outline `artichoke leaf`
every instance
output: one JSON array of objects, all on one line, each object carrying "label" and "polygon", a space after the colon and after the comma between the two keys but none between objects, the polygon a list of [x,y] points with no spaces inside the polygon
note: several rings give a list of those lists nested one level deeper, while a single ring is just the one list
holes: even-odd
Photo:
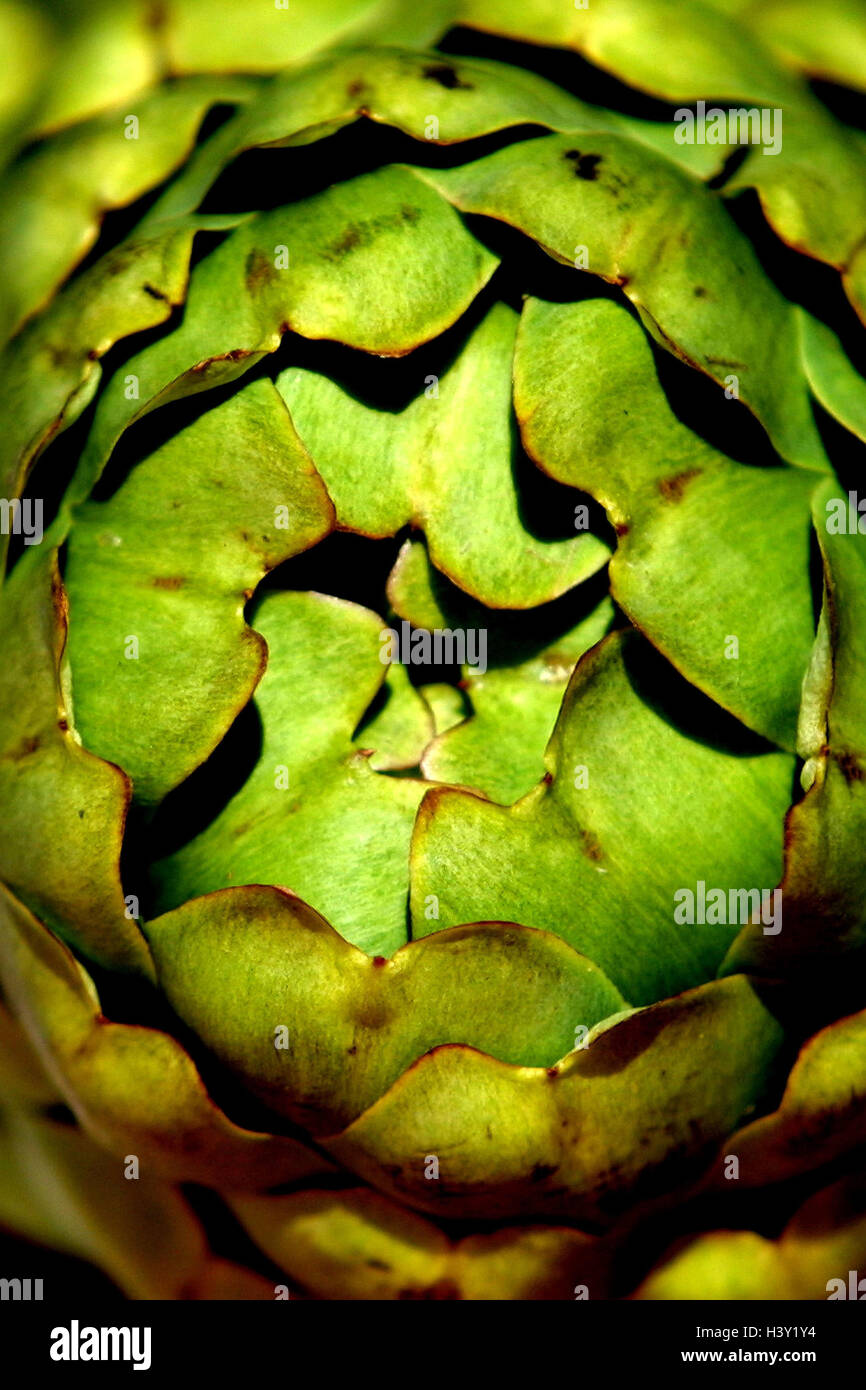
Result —
[{"label": "artichoke leaf", "polygon": [[176,1012],[224,1065],[272,1108],[320,1133],[342,1128],[379,1098],[422,1054],[443,1043],[463,1042],[510,1063],[543,1066],[555,1062],[595,1025],[625,1007],[622,997],[599,969],[552,934],[498,922],[459,927],[405,945],[390,959],[372,958],[345,941],[308,905],[275,888],[252,887],[227,890],[194,900],[146,926],[162,988]]},{"label": "artichoke leaf", "polygon": [[317,1298],[374,1300],[451,1299],[473,1300],[574,1298],[576,1286],[582,1284],[590,1298],[606,1297],[611,1244],[568,1227],[527,1226],[450,1240],[432,1222],[399,1206],[370,1188],[351,1188],[340,1192],[308,1190],[284,1195],[234,1198],[231,1209],[257,1244],[286,1273]]},{"label": "artichoke leaf", "polygon": [[52,927],[90,958],[113,968],[151,974],[152,967],[147,947],[125,898],[120,876],[120,853],[130,789],[124,772],[83,749],[76,732],[64,673],[64,651],[67,640],[68,606],[54,550],[43,547],[26,550],[5,586],[0,604],[0,648],[4,655],[0,677],[0,878]]},{"label": "artichoke leaf", "polygon": [[463,213],[482,214],[513,226],[533,238],[552,258],[621,286],[651,335],[661,346],[736,394],[760,420],[783,459],[822,472],[829,466],[811,411],[808,388],[801,365],[795,309],[767,277],[751,245],[715,194],[688,172],[619,135],[601,133],[577,148],[571,135],[550,135],[516,144],[450,170],[415,170]]},{"label": "artichoke leaf", "polygon": [[[469,601],[431,568],[424,544],[409,539],[402,548],[388,581],[389,600],[400,618],[420,627],[448,629],[486,629],[488,636],[487,670],[482,673],[471,666],[463,666],[460,692],[449,686],[460,702],[446,729],[437,727],[437,735],[425,751],[420,768],[428,780],[467,786],[498,802],[509,805],[532,789],[544,772],[544,751],[551,736],[569,678],[579,657],[606,634],[614,620],[614,605],[607,596],[593,607],[559,604],[521,614],[486,609]],[[463,703],[470,701],[471,713],[463,718]]]},{"label": "artichoke leaf", "polygon": [[[61,292],[46,311],[26,327],[13,343],[0,351],[0,402],[6,422],[0,446],[0,484],[7,499],[20,497],[34,461],[55,436],[75,420],[95,394],[101,378],[100,358],[123,337],[160,325],[185,296],[189,261],[195,225],[188,222],[155,232],[140,242],[134,238],[110,251]],[[9,541],[5,527],[0,542],[4,556]]]},{"label": "artichoke leaf", "polygon": [[[495,270],[498,260],[469,233],[448,203],[407,167],[391,165],[335,185],[306,200],[249,217],[192,271],[183,321],[175,331],[136,355],[106,386],[70,493],[76,501],[87,496],[121,435],[132,422],[158,406],[236,379],[277,347],[290,330],[306,338],[332,339],[380,356],[402,356],[450,327],[471,304]],[[126,388],[129,374],[140,382],[140,396],[131,399]]]},{"label": "artichoke leaf", "polygon": [[103,1016],[93,982],[76,959],[7,891],[0,888],[0,980],[7,1001],[47,1074],[92,1140],[111,1153],[118,1180],[123,1182],[122,1161],[130,1153],[138,1158],[142,1176],[238,1190],[258,1190],[331,1171],[330,1162],[296,1139],[249,1130],[232,1122],[209,1096],[189,1055],[173,1037],[154,1028],[113,1023]]},{"label": "artichoke leaf", "polygon": [[[866,142],[858,132],[836,120],[797,75],[766,46],[760,18],[775,7],[766,4],[752,5],[735,20],[696,0],[690,5],[691,23],[683,26],[678,0],[610,0],[575,11],[555,0],[464,0],[464,24],[532,42],[571,48],[630,85],[670,102],[693,104],[710,96],[723,100],[717,109],[749,112],[769,109],[778,147],[766,157],[763,145],[747,146],[745,162],[725,184],[724,195],[736,197],[744,188],[755,187],[770,225],[785,242],[842,270],[844,287],[861,317],[866,316],[866,288],[861,271],[852,272],[866,233]],[[836,53],[835,61],[857,70],[856,54],[863,46],[863,20],[859,9],[852,26],[852,46]],[[826,31],[823,7],[820,24],[805,25],[800,36],[827,35],[836,27],[835,12]],[[673,143],[675,124],[667,125],[668,137]],[[728,257],[719,258],[721,275]],[[862,64],[856,85],[862,85]]]},{"label": "artichoke leaf", "polygon": [[253,699],[263,728],[261,754],[243,786],[197,837],[153,866],[159,911],[170,909],[201,893],[240,884],[275,884],[291,890],[325,916],[347,940],[369,952],[389,955],[405,942],[409,844],[416,810],[427,784],[414,778],[389,776],[371,768],[371,733],[362,729],[355,743],[356,730],[384,683],[388,666],[384,620],[366,609],[322,594],[287,591],[267,594],[253,613],[255,628],[267,642],[270,662]]},{"label": "artichoke leaf", "polygon": [[[778,884],[782,858],[782,829],[795,760],[721,722],[718,710],[677,678],[640,636],[633,632],[606,637],[581,658],[570,681],[545,757],[546,775],[540,785],[510,808],[498,807],[464,790],[434,787],[422,803],[412,840],[412,933],[418,936],[469,920],[506,920],[553,931],[595,962],[634,1004],[647,1004],[713,977],[754,897]],[[722,909],[700,910],[700,884],[722,896]],[[438,905],[439,919],[428,920],[424,910],[432,895]]]},{"label": "artichoke leaf", "polygon": [[0,340],[5,341],[48,300],[97,239],[104,213],[130,204],[168,177],[190,154],[202,117],[214,103],[232,102],[247,91],[244,83],[221,79],[194,79],[161,88],[140,97],[133,103],[95,117],[49,139],[7,169],[0,178],[0,239],[8,264],[15,266],[15,275],[5,276],[0,287]]},{"label": "artichoke leaf", "polygon": [[800,327],[802,358],[812,391],[823,407],[851,432],[866,442],[866,381],[853,366],[836,334],[823,323],[801,309],[798,313]]},{"label": "artichoke leaf", "polygon": [[382,691],[383,701],[381,706],[370,711],[353,737],[355,748],[369,752],[369,766],[375,771],[411,770],[418,767],[426,749],[434,735],[434,715],[424,695],[411,684],[405,666],[392,664],[388,666]]},{"label": "artichoke leaf", "polygon": [[[804,469],[744,466],[715,451],[675,417],[657,377],[652,353],[639,327],[623,307],[602,299],[562,306],[529,299],[524,309],[515,357],[515,404],[527,450],[551,476],[588,492],[604,505],[619,538],[610,569],[612,594],[628,615],[684,676],[752,729],[793,752],[802,684],[815,635],[809,568],[812,494],[820,480]],[[773,530],[773,565],[767,565],[768,526]]]},{"label": "artichoke leaf", "polygon": [[109,501],[89,502],[78,509],[68,544],[66,582],[71,608],[69,658],[77,727],[86,748],[120,765],[131,778],[137,801],[156,804],[209,756],[252,694],[267,662],[267,643],[244,622],[243,606],[267,571],[317,542],[333,528],[333,507],[271,381],[255,381],[175,434],[135,468]]},{"label": "artichoke leaf", "polygon": [[291,0],[291,7],[262,7],[251,24],[248,0],[166,0],[165,39],[172,69],[177,72],[274,72],[306,62],[320,52],[339,44],[381,40],[423,48],[438,40],[457,20],[458,0],[425,0],[424,6],[406,6],[405,0],[331,0],[324,6],[320,0]]},{"label": "artichoke leaf", "polygon": [[789,810],[786,824],[784,873],[780,883],[784,907],[784,930],[776,936],[765,936],[757,927],[745,926],[724,962],[724,968],[813,980],[838,968],[839,959],[849,953],[859,962],[866,947],[866,865],[862,851],[866,827],[866,725],[864,721],[864,674],[866,667],[866,524],[855,503],[837,482],[826,481],[813,498],[813,518],[824,566],[824,606],[811,666],[806,676],[798,752],[805,762],[801,779],[806,795]]},{"label": "artichoke leaf", "polygon": [[820,1300],[862,1297],[855,1272],[853,1290],[849,1271],[862,1270],[866,1252],[866,1195],[861,1179],[845,1179],[813,1195],[797,1210],[776,1242],[751,1231],[720,1231],[698,1236],[655,1270],[633,1295],[640,1300],[673,1300],[701,1298],[711,1300]]},{"label": "artichoke leaf", "polygon": [[0,1111],[0,1224],[28,1239],[85,1259],[104,1271],[131,1299],[176,1299],[186,1297],[186,1286],[199,1276],[207,1254],[203,1230],[181,1193],[143,1171],[137,1181],[128,1181],[121,1158],[112,1158],[78,1131],[35,1116]]},{"label": "artichoke leaf", "polygon": [[[336,1159],[390,1196],[439,1217],[493,1218],[508,1215],[562,1217],[597,1229],[608,1225],[635,1201],[654,1200],[699,1172],[721,1140],[762,1097],[783,1036],[779,1023],[746,976],[716,981],[615,1021],[552,1069],[509,1066],[463,1045],[442,1046],[420,1059],[384,1096],[340,1134],[322,1141]],[[431,1161],[436,1160],[437,1180],[430,1181]]]},{"label": "artichoke leaf", "polygon": [[444,58],[440,52],[417,53],[391,44],[387,47],[365,48],[316,60],[299,70],[292,68],[264,87],[196,153],[146,216],[145,223],[196,208],[222,171],[232,160],[251,148],[303,145],[318,140],[362,117],[398,129],[416,139],[450,145],[526,124],[569,132],[620,131],[693,170],[698,176],[709,178],[719,170],[728,151],[723,145],[677,145],[670,128],[589,105],[538,75],[506,64],[474,58]]},{"label": "artichoke leaf", "polygon": [[863,1062],[866,1055],[866,1011],[862,1011],[822,1028],[803,1045],[788,1077],[785,1090],[777,1109],[745,1126],[725,1142],[725,1154],[710,1177],[711,1186],[720,1187],[729,1180],[722,1174],[728,1155],[738,1157],[738,1181],[743,1188],[760,1187],[816,1170],[845,1154],[855,1153],[866,1146],[866,1079]]},{"label": "artichoke leaf", "polygon": [[[607,545],[589,532],[555,543],[536,539],[522,522],[520,496],[513,465],[515,442],[511,411],[511,372],[517,317],[505,304],[497,304],[475,330],[453,366],[400,414],[374,410],[359,403],[324,376],[291,367],[276,382],[301,436],[335,501],[338,526],[376,537],[391,535],[409,522],[425,532],[431,559],[454,583],[480,601],[501,608],[529,608],[551,600],[601,568],[610,554]],[[485,517],[484,527],[477,525],[480,511]]]}]

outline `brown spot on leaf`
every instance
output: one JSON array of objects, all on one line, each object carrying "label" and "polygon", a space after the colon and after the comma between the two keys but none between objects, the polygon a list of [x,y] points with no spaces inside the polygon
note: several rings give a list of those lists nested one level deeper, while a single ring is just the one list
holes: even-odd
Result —
[{"label": "brown spot on leaf", "polygon": [[184,577],[180,576],[155,576],[152,581],[152,586],[167,590],[177,590],[183,587],[186,581]]},{"label": "brown spot on leaf", "polygon": [[252,293],[256,293],[275,278],[276,269],[272,262],[265,253],[255,248],[248,253],[245,264],[245,280],[248,290]]},{"label": "brown spot on leaf", "polygon": [[622,537],[628,534],[630,530],[630,526],[626,523],[616,523],[614,528],[617,536]]},{"label": "brown spot on leaf", "polygon": [[373,967],[380,968],[387,964],[387,958],[380,956],[376,956],[372,958]]},{"label": "brown spot on leaf", "polygon": [[473,84],[462,80],[454,66],[446,64],[436,64],[425,67],[423,71],[424,78],[435,82],[447,90],[473,90]]},{"label": "brown spot on leaf", "polygon": [[330,259],[339,259],[363,244],[365,239],[363,229],[355,224],[349,224],[337,240],[331,243],[328,249]]},{"label": "brown spot on leaf", "polygon": [[379,233],[390,228],[412,225],[418,222],[422,214],[419,208],[404,203],[397,211],[375,217],[363,222],[349,224],[338,237],[324,248],[320,254],[327,260],[336,263],[355,250],[369,245]]},{"label": "brown spot on leaf", "polygon": [[693,292],[695,297],[702,298],[707,297],[707,291],[705,287],[701,286],[696,286]]},{"label": "brown spot on leaf", "polygon": [[866,777],[866,772],[857,756],[850,752],[834,755],[835,760],[847,784],[863,781]]},{"label": "brown spot on leaf", "polygon": [[356,99],[365,89],[366,83],[361,79],[355,79],[347,85],[347,94],[350,99]]},{"label": "brown spot on leaf", "polygon": [[582,852],[593,862],[597,862],[604,858],[604,852],[596,836],[586,829],[580,829],[579,833]]},{"label": "brown spot on leaf", "polygon": [[659,492],[666,501],[677,502],[681,500],[686,488],[690,482],[703,471],[699,468],[692,468],[660,481],[658,485]]},{"label": "brown spot on leaf", "polygon": [[12,761],[17,761],[34,753],[40,747],[40,740],[38,736],[26,736],[4,756]]},{"label": "brown spot on leaf", "polygon": [[168,297],[160,290],[146,281],[142,286],[142,290],[153,299],[164,302],[169,302]]},{"label": "brown spot on leaf", "polygon": [[586,181],[596,181],[598,177],[597,169],[602,160],[602,156],[595,154],[585,154],[575,149],[564,152],[564,158],[573,164],[575,176]]}]

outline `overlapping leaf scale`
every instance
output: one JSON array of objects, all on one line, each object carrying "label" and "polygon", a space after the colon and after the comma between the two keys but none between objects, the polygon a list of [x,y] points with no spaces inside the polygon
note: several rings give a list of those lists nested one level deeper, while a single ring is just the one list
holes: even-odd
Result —
[{"label": "overlapping leaf scale", "polygon": [[[6,499],[19,498],[34,462],[54,437],[81,414],[95,394],[101,380],[100,358],[123,337],[154,327],[166,320],[185,295],[192,240],[197,227],[210,220],[193,218],[165,224],[163,230],[150,232],[139,241],[135,237],[115,248],[59,293],[47,310],[25,328],[15,341],[0,352],[0,400],[5,426],[0,444],[0,486]],[[9,540],[4,531],[0,541],[4,553]]]},{"label": "overlapping leaf scale", "polygon": [[94,961],[123,970],[151,972],[150,956],[133,916],[127,915],[118,867],[129,793],[129,781],[117,767],[105,763],[82,748],[75,729],[64,670],[64,650],[67,638],[67,601],[57,568],[56,550],[30,548],[13,571],[0,604],[0,649],[4,654],[0,679],[0,877],[51,926]]},{"label": "overlapping leaf scale", "polygon": [[433,721],[434,734],[438,736],[462,721],[467,715],[466,703],[459,688],[444,682],[435,682],[421,687],[420,692],[431,710]]},{"label": "overlapping leaf scale", "polygon": [[292,0],[291,7],[263,6],[252,24],[247,0],[166,0],[157,12],[140,0],[65,0],[62,9],[54,5],[40,28],[32,11],[25,8],[26,32],[20,15],[14,14],[8,51],[12,60],[20,53],[21,66],[13,64],[17,83],[10,82],[10,100],[17,95],[19,120],[29,112],[28,138],[86,119],[122,101],[131,102],[165,77],[214,73],[266,74],[307,62],[334,43],[384,41],[423,48],[435,42],[455,21],[455,0],[429,0],[424,6],[407,7],[402,0],[343,0],[323,6],[319,0]]},{"label": "overlapping leaf scale", "polygon": [[[701,3],[690,6],[691,23],[685,26],[676,0],[596,0],[584,10],[574,10],[553,0],[504,0],[464,0],[463,21],[483,30],[533,42],[572,48],[633,86],[674,103],[719,99],[747,109],[761,106],[782,110],[780,154],[766,156],[760,146],[750,149],[743,165],[725,188],[726,197],[754,186],[772,227],[786,242],[843,270],[845,288],[861,316],[866,315],[866,278],[862,248],[866,234],[866,143],[860,134],[837,121],[799,78],[787,70],[748,24]],[[821,22],[811,22],[807,31],[820,32]]]},{"label": "overlapping leaf scale", "polygon": [[858,0],[800,0],[709,0],[736,23],[752,29],[783,63],[810,76],[862,89],[866,83],[866,15]]},{"label": "overlapping leaf scale", "polygon": [[536,125],[563,132],[622,131],[707,178],[719,170],[726,151],[718,146],[675,144],[668,128],[589,105],[532,72],[494,61],[447,57],[435,52],[419,53],[394,47],[391,39],[389,46],[327,55],[304,68],[281,74],[256,94],[195,155],[150,211],[145,223],[195,209],[223,168],[244,151],[255,147],[303,145],[326,136],[361,117],[397,128],[417,139],[436,144],[453,144],[521,125]]},{"label": "overlapping leaf scale", "polygon": [[334,44],[380,41],[423,48],[437,41],[457,21],[458,0],[425,0],[425,5],[407,6],[404,0],[332,0],[325,6],[318,0],[292,0],[290,9],[264,7],[251,24],[248,0],[167,0],[165,39],[171,68],[176,72],[273,72],[305,61]]},{"label": "overlapping leaf scale", "polygon": [[109,1156],[78,1131],[45,1118],[0,1110],[0,1224],[28,1240],[82,1258],[102,1269],[131,1299],[182,1299],[205,1263],[207,1250],[202,1227],[182,1195],[144,1171],[134,1183],[125,1178],[122,1159]]},{"label": "overlapping leaf scale", "polygon": [[0,1111],[0,1222],[5,1230],[49,1248],[69,1253],[101,1269],[128,1298],[198,1300],[274,1299],[274,1284],[250,1270],[211,1254],[198,1219],[180,1191],[143,1172],[134,1183],[126,1175],[124,1162],[105,1153],[79,1130],[36,1115]]},{"label": "overlapping leaf scale", "polygon": [[0,978],[5,998],[24,1030],[46,1073],[90,1137],[112,1154],[119,1181],[123,1181],[121,1160],[130,1153],[138,1157],[143,1178],[193,1182],[239,1190],[258,1190],[305,1179],[332,1168],[328,1161],[295,1139],[248,1130],[232,1122],[210,1098],[189,1055],[174,1038],[154,1028],[114,1023],[104,1018],[92,981],[72,954],[5,889],[0,888]]},{"label": "overlapping leaf scale", "polygon": [[417,768],[435,732],[434,712],[424,693],[411,684],[405,665],[393,664],[388,667],[384,684],[381,690],[381,704],[373,706],[356,732],[353,743],[369,757],[369,765],[376,771],[404,771]]},{"label": "overlapping leaf scale", "polygon": [[686,25],[676,0],[595,0],[584,9],[560,4],[558,0],[462,0],[461,21],[470,27],[530,43],[571,48],[636,87],[672,101],[714,96],[771,103],[794,88],[794,83],[750,33],[699,0],[690,7],[690,22]]},{"label": "overlapping leaf scale", "polygon": [[[429,791],[419,813],[412,844],[412,924],[416,937],[464,921],[490,919],[513,921],[554,931],[598,964],[633,1003],[646,1004],[713,977],[736,931],[736,925],[709,923],[675,921],[679,890],[697,891],[697,882],[723,890],[730,905],[732,890],[771,889],[780,879],[783,818],[789,802],[795,760],[723,723],[718,710],[678,679],[637,633],[608,636],[581,658],[571,679],[545,757],[545,781],[511,808],[498,807],[466,791],[437,788]],[[439,919],[429,921],[424,910],[432,895],[438,905]]]},{"label": "overlapping leaf scale", "polygon": [[861,511],[839,484],[828,480],[817,490],[813,503],[814,524],[824,563],[824,604],[811,664],[805,682],[797,751],[805,761],[801,780],[806,794],[787,814],[785,870],[781,883],[784,906],[784,930],[771,940],[752,928],[745,927],[727,957],[726,967],[808,978],[838,967],[840,958],[850,953],[859,962],[866,947],[866,869],[862,850],[866,828],[866,724],[864,720],[864,673],[866,669],[866,547]]},{"label": "overlapping leaf scale", "polygon": [[483,214],[515,226],[535,240],[554,258],[621,286],[658,343],[724,386],[735,380],[739,398],[758,416],[783,458],[810,468],[827,469],[827,461],[811,412],[808,388],[801,365],[794,309],[769,280],[752,247],[715,194],[687,172],[618,135],[598,134],[578,148],[570,136],[552,135],[526,141],[449,170],[416,170],[465,213]]},{"label": "overlapping leaf scale", "polygon": [[[844,1179],[809,1198],[797,1211],[776,1242],[751,1231],[719,1231],[699,1236],[653,1271],[636,1292],[635,1298],[651,1300],[825,1300],[829,1298],[863,1298],[858,1283],[866,1254],[866,1199],[862,1179]],[[855,1271],[853,1291],[849,1271]]]},{"label": "overlapping leaf scale", "polygon": [[365,1112],[421,1055],[444,1043],[465,1043],[509,1063],[545,1067],[573,1048],[578,1027],[585,1031],[626,1006],[621,996],[599,969],[551,934],[495,922],[462,927],[405,946],[390,959],[372,958],[349,944],[306,904],[277,889],[260,886],[229,890],[194,900],[148,924],[147,931],[165,998],[220,1062],[271,1108],[316,1133],[334,1133]]},{"label": "overlapping leaf scale", "polygon": [[474,1300],[574,1299],[581,1286],[588,1298],[605,1298],[610,1280],[611,1243],[566,1227],[534,1225],[510,1228],[451,1240],[432,1222],[367,1188],[352,1188],[340,1191],[308,1190],[290,1194],[232,1199],[232,1210],[249,1234],[274,1263],[316,1298],[363,1300]]},{"label": "overlapping leaf scale", "polygon": [[0,100],[0,168],[15,148],[16,137],[33,103],[52,54],[51,31],[46,17],[25,0],[7,0],[0,9],[0,50],[5,54],[6,72]]},{"label": "overlapping leaf scale", "polygon": [[292,890],[328,918],[345,938],[368,952],[389,955],[405,942],[409,846],[414,816],[427,784],[415,779],[376,773],[369,764],[370,738],[362,733],[356,746],[352,737],[385,680],[388,662],[381,659],[383,620],[368,610],[323,594],[286,591],[267,595],[255,611],[252,621],[267,643],[270,662],[253,698],[263,727],[261,754],[242,787],[201,834],[153,868],[160,911],[170,909],[196,895],[241,883],[276,884]]},{"label": "overlapping leaf scale", "polygon": [[326,536],[334,523],[331,502],[271,381],[252,383],[181,430],[137,466],[109,501],[86,503],[77,513],[68,545],[65,579],[72,612],[69,646],[71,682],[78,731],[87,749],[121,766],[132,779],[136,800],[157,803],[211,753],[253,692],[268,659],[265,640],[244,622],[243,607],[265,572]]},{"label": "overlapping leaf scale", "polygon": [[388,597],[398,616],[419,628],[486,632],[486,671],[464,666],[461,687],[472,709],[465,719],[460,692],[454,692],[460,702],[444,728],[437,725],[435,738],[425,750],[421,766],[427,779],[475,788],[493,800],[509,804],[531,790],[544,772],[544,751],[552,733],[567,684],[578,658],[611,628],[615,607],[608,596],[592,608],[568,600],[520,615],[491,610],[472,603],[433,570],[423,544],[409,539],[403,546],[388,581]]},{"label": "overlapping leaf scale", "polygon": [[850,431],[866,442],[866,381],[853,366],[836,334],[824,323],[799,308],[798,313],[801,341],[801,355],[812,393],[825,409]]},{"label": "overlapping leaf scale", "polygon": [[[552,600],[602,567],[610,554],[606,544],[588,532],[556,543],[536,539],[524,523],[514,465],[516,441],[511,404],[512,357],[518,317],[506,304],[498,303],[488,312],[448,371],[399,414],[374,410],[357,401],[326,377],[293,367],[281,374],[276,384],[335,504],[338,526],[376,537],[391,535],[408,523],[424,530],[433,563],[460,587],[482,602],[500,608],[530,608]],[[478,525],[479,511],[485,516],[483,528]]]},{"label": "overlapping leaf scale", "polygon": [[24,134],[29,140],[89,118],[125,100],[134,99],[159,81],[165,72],[152,13],[140,0],[64,0],[60,3],[40,6],[44,26],[41,49],[43,65],[34,75],[35,84]]},{"label": "overlapping leaf scale", "polygon": [[783,1181],[820,1169],[842,1156],[866,1152],[866,1011],[861,1011],[823,1028],[804,1044],[791,1070],[778,1108],[749,1124],[728,1138],[710,1181],[716,1189],[730,1181],[723,1174],[729,1155],[738,1157],[738,1187],[749,1189]]},{"label": "overlapping leaf scale", "polygon": [[[322,1141],[334,1157],[385,1193],[423,1211],[450,1217],[494,1218],[509,1215],[561,1217],[595,1228],[611,1223],[625,1207],[674,1189],[701,1169],[720,1141],[761,1098],[783,1035],[780,1026],[745,976],[717,981],[602,1026],[555,1068],[512,1067],[465,1046],[441,1046],[418,1061],[384,1096],[341,1134]],[[438,1159],[438,1180],[425,1177],[431,1156]]]},{"label": "overlapping leaf scale", "polygon": [[[0,179],[0,241],[7,270],[0,288],[0,339],[7,339],[47,300],[96,241],[102,217],[107,211],[128,205],[168,177],[188,157],[204,113],[217,102],[233,103],[247,95],[249,85],[224,79],[193,79],[162,87],[135,102],[132,112],[124,106],[47,140],[10,167]],[[137,129],[127,123],[131,115],[138,121]]]},{"label": "overlapping leaf scale", "polygon": [[29,1108],[45,1107],[57,1103],[61,1098],[59,1090],[46,1074],[26,1033],[4,1004],[0,1004],[0,1089],[5,1105]]},{"label": "overlapping leaf scale", "polygon": [[[157,405],[234,380],[277,346],[290,329],[304,337],[335,339],[379,356],[400,356],[441,333],[459,318],[493,273],[498,261],[468,232],[446,201],[405,167],[388,166],[331,187],[310,199],[250,217],[193,270],[182,325],[133,359],[107,385],[69,497],[73,501],[86,498],[123,430]],[[139,399],[130,399],[126,379],[131,374],[140,382]]]},{"label": "overlapping leaf scale", "polygon": [[866,316],[866,306],[855,268],[866,236],[866,139],[860,131],[841,125],[819,102],[802,100],[785,106],[781,120],[781,152],[770,156],[758,145],[751,147],[742,165],[725,184],[725,197],[731,197],[746,188],[755,188],[768,223],[785,243],[840,270],[844,287],[860,317]]},{"label": "overlapping leaf scale", "polygon": [[802,683],[815,635],[810,582],[811,496],[819,480],[810,470],[743,466],[718,453],[676,419],[657,377],[649,344],[628,311],[605,299],[560,306],[530,299],[524,308],[515,357],[515,404],[527,450],[551,476],[589,492],[604,505],[620,539],[610,567],[612,593],[631,618],[686,677],[750,727],[786,749],[794,750]]}]

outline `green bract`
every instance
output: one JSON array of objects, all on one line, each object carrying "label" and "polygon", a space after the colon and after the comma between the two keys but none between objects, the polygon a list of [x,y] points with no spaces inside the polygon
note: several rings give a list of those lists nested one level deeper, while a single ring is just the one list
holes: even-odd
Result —
[{"label": "green bract", "polygon": [[[131,1298],[823,1299],[866,1260],[866,866],[866,495],[864,487],[866,262],[866,18],[847,0],[591,0],[301,0],[252,7],[247,0],[10,0],[0,6],[0,48],[13,59],[0,104],[0,1083],[0,1224],[96,1264]],[[185,1185],[213,1188],[210,1230]]]}]

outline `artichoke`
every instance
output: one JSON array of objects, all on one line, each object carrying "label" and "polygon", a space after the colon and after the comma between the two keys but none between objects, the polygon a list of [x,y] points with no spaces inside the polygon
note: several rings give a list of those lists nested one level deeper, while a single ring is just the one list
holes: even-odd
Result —
[{"label": "artichoke", "polygon": [[0,106],[0,378],[4,573],[0,609],[0,1223],[19,1238],[87,1260],[132,1299],[535,1299],[840,1298],[866,1262],[866,865],[866,502],[859,499],[866,434],[866,125],[866,20],[853,0],[700,0],[426,0],[72,0],[4,2],[0,30],[11,64]]}]

